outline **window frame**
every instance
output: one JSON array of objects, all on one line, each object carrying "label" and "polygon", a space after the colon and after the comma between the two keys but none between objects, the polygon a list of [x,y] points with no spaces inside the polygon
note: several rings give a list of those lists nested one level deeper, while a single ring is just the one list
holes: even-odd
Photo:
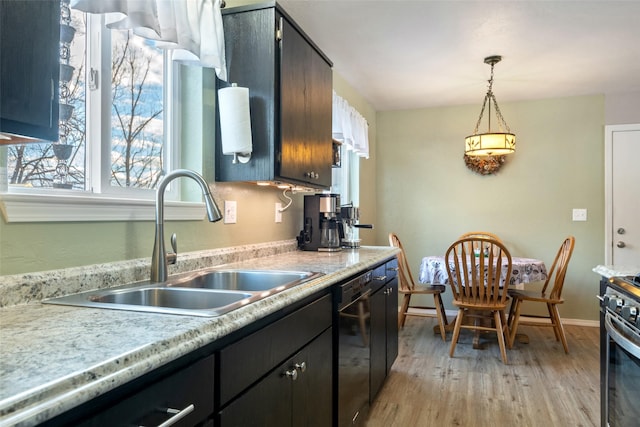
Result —
[{"label": "window frame", "polygon": [[[340,196],[341,205],[345,205],[351,203],[355,206],[359,206],[359,180],[360,158],[354,151],[349,149],[345,144],[340,145],[341,155],[341,166],[332,168],[333,177],[332,178],[333,185],[332,192],[337,192]],[[335,188],[337,183],[337,189]]]},{"label": "window frame", "polygon": [[[7,186],[7,168],[0,168],[0,208],[6,222],[128,221],[155,219],[155,189],[121,188],[110,185],[111,93],[110,85],[105,86],[102,82],[111,80],[111,37],[106,37],[104,31],[111,31],[106,28],[104,15],[87,15],[87,59],[85,82],[91,69],[99,70],[98,95],[88,96],[86,101],[87,121],[100,122],[99,126],[90,125],[87,129],[85,152],[86,159],[85,190],[44,189],[36,188],[27,189]],[[172,60],[170,50],[163,53],[163,123],[165,139],[163,151],[165,170],[174,170],[180,163],[179,133],[180,129],[179,117],[173,109],[174,100],[179,96],[179,68]],[[171,184],[167,189],[165,196],[165,220],[200,220],[204,218],[203,202],[180,201],[180,186]],[[0,148],[0,156],[6,159],[6,149]]]}]

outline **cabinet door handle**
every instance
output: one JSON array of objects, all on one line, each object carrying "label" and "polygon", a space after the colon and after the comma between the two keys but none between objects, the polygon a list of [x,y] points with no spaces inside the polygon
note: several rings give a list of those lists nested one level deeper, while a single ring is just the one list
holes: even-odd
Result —
[{"label": "cabinet door handle", "polygon": [[293,381],[297,380],[298,374],[297,368],[296,370],[295,368],[290,370],[285,371],[285,376],[292,379]]},{"label": "cabinet door handle", "polygon": [[305,372],[306,370],[306,362],[300,362],[302,363],[297,363],[294,365],[296,369],[300,371],[301,372]]},{"label": "cabinet door handle", "polygon": [[309,172],[305,172],[304,176],[308,178],[315,179],[319,179],[319,175],[317,172],[311,171]]},{"label": "cabinet door handle", "polygon": [[[181,410],[172,408],[168,408],[165,410],[167,414],[172,414],[172,416],[164,422],[158,425],[158,427],[170,427],[189,414],[194,411],[195,407],[194,404],[190,404],[190,405]],[[139,427],[144,427],[143,425]]]},{"label": "cabinet door handle", "polygon": [[283,18],[281,17],[280,16],[278,28],[276,30],[276,41],[280,42],[283,38]]}]

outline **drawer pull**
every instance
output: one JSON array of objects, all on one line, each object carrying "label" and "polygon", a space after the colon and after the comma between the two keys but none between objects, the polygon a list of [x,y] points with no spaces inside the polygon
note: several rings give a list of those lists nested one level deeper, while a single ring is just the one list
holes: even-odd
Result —
[{"label": "drawer pull", "polygon": [[386,275],[381,275],[383,276],[374,276],[373,279],[377,281],[384,281],[388,278],[387,277]]},{"label": "drawer pull", "polygon": [[[159,427],[169,427],[173,425],[182,419],[189,414],[194,411],[195,407],[194,404],[190,404],[190,405],[181,410],[172,408],[168,408],[162,411],[174,416],[172,416],[164,422],[157,426]],[[143,425],[139,427],[144,427]]]},{"label": "drawer pull", "polygon": [[300,362],[302,363],[297,363],[294,365],[296,369],[300,371],[301,372],[305,372],[306,370],[306,362]]},{"label": "drawer pull", "polygon": [[285,371],[285,376],[292,379],[293,381],[297,380],[298,374],[297,368],[296,370],[295,368],[290,370]]}]

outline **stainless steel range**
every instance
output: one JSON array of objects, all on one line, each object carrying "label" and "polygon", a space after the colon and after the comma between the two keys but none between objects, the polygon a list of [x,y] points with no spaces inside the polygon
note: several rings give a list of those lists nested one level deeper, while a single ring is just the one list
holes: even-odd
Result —
[{"label": "stainless steel range", "polygon": [[636,399],[640,392],[640,274],[636,276],[615,277],[602,282],[600,301],[601,345],[601,427],[618,427],[637,426],[640,419],[640,402]]}]

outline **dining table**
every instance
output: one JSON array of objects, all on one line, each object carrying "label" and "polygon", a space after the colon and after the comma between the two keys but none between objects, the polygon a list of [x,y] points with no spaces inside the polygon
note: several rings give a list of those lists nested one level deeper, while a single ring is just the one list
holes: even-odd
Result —
[{"label": "dining table", "polygon": [[[512,269],[511,276],[509,280],[509,286],[519,288],[523,288],[524,284],[546,280],[547,276],[547,270],[544,261],[532,258],[518,257],[512,257]],[[427,256],[422,259],[420,268],[419,279],[420,283],[439,284],[448,284],[448,275],[444,256]],[[506,265],[503,266],[502,279],[505,280],[506,270]],[[454,270],[454,264],[452,261],[449,266]]]},{"label": "dining table", "polygon": [[[547,279],[547,269],[544,261],[532,258],[520,257],[512,257],[512,270],[508,286],[518,289],[524,289],[527,283],[539,282]],[[422,259],[419,274],[419,282],[431,284],[448,284],[448,275],[444,256],[427,256]],[[515,336],[518,342],[525,343],[529,342],[528,336],[524,334],[519,333]],[[479,335],[480,334],[476,333],[473,342],[473,347],[477,349],[482,348],[480,344]],[[507,267],[505,264],[500,278],[505,281]],[[448,331],[452,330],[454,322],[450,322],[445,328]],[[449,263],[452,271],[456,268],[453,260]],[[438,327],[434,327],[434,332],[439,332]]]}]

